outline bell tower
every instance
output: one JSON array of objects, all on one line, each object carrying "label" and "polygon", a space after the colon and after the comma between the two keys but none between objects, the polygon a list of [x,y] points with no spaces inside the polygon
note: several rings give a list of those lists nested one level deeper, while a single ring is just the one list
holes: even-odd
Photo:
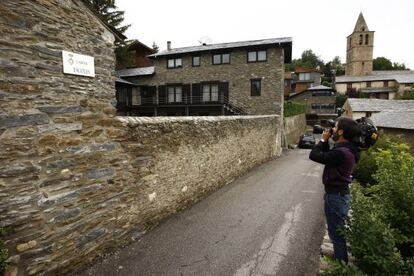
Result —
[{"label": "bell tower", "polygon": [[368,75],[372,73],[373,67],[373,53],[374,35],[374,31],[369,31],[368,27],[365,20],[363,15],[361,11],[357,20],[353,33],[347,37],[347,46],[346,65],[345,74],[351,76],[357,76]]}]

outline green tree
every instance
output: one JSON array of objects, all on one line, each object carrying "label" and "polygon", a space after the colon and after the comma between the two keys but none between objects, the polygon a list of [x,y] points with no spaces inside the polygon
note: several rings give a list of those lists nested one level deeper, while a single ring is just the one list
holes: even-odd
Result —
[{"label": "green tree", "polygon": [[119,42],[117,43],[114,51],[115,51],[116,59],[116,67],[117,69],[121,69],[130,67],[134,67],[136,65],[135,60],[134,52],[133,51],[129,51],[130,41],[125,41],[123,42]]},{"label": "green tree", "polygon": [[124,20],[124,11],[119,11],[117,10],[117,6],[115,4],[115,0],[88,0],[89,4],[97,11],[108,24],[112,26],[120,32],[124,34],[126,30],[131,26],[129,25],[123,25],[122,27],[122,23]]},{"label": "green tree", "polygon": [[317,55],[310,49],[303,51],[301,58],[297,59],[293,59],[292,62],[285,67],[285,71],[294,71],[296,67],[304,67],[309,68],[318,69],[322,71],[325,65],[322,59]]},{"label": "green tree", "polygon": [[373,60],[373,70],[393,70],[393,66],[391,61],[388,59],[384,57],[378,57]]},{"label": "green tree", "polygon": [[373,70],[409,70],[404,63],[393,62],[390,60],[384,57],[378,57],[373,60]]}]

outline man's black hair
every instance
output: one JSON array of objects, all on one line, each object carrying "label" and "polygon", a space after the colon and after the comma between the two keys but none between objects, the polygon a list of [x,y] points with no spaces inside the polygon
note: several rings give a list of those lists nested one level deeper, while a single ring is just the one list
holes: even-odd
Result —
[{"label": "man's black hair", "polygon": [[361,135],[361,130],[357,122],[356,121],[346,117],[341,117],[337,119],[338,125],[337,131],[341,129],[343,130],[343,137],[347,140],[351,142],[354,142],[358,140],[358,139]]}]

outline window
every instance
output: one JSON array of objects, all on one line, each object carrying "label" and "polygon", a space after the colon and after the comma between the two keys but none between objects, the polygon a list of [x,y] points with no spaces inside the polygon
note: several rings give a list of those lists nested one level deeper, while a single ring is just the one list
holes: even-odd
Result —
[{"label": "window", "polygon": [[352,83],[347,83],[347,87],[348,89],[352,88]]},{"label": "window", "polygon": [[251,82],[251,96],[260,96],[261,94],[261,79],[252,79]]},{"label": "window", "polygon": [[182,66],[182,58],[174,58],[172,59],[168,59],[167,62],[167,68],[171,69],[174,68],[181,68]]},{"label": "window", "polygon": [[182,87],[180,86],[168,86],[168,103],[180,103],[183,101],[182,92]]},{"label": "window", "polygon": [[288,87],[288,81],[286,80],[284,80],[284,86],[287,87]]},{"label": "window", "polygon": [[371,82],[369,81],[366,82],[366,87],[371,87]]},{"label": "window", "polygon": [[193,56],[192,59],[192,66],[195,67],[199,67],[200,65],[200,56]]},{"label": "window", "polygon": [[364,35],[360,34],[359,39],[359,45],[362,45],[363,43],[363,36]]},{"label": "window", "polygon": [[310,80],[311,78],[311,74],[309,73],[299,73],[299,80],[303,81],[304,80]]},{"label": "window", "polygon": [[321,107],[321,105],[320,104],[312,103],[311,106],[312,109],[320,109]]},{"label": "window", "polygon": [[384,87],[388,87],[389,85],[389,81],[383,81],[383,85]]},{"label": "window", "polygon": [[247,57],[247,61],[250,62],[262,62],[267,61],[267,52],[266,50],[262,50],[260,51],[249,51]]},{"label": "window", "polygon": [[230,64],[230,54],[228,53],[224,53],[226,54],[214,54],[213,57],[213,63],[214,65],[221,64]]},{"label": "window", "polygon": [[365,36],[365,45],[368,45],[369,40],[369,36],[367,33]]},{"label": "window", "polygon": [[218,83],[205,83],[207,84],[202,84],[202,98],[203,102],[216,102],[218,101],[219,89]]}]

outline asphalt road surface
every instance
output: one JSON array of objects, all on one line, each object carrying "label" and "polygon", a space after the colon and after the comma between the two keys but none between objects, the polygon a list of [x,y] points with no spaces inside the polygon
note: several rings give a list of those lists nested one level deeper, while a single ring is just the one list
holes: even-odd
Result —
[{"label": "asphalt road surface", "polygon": [[325,229],[323,210],[323,188],[321,182],[322,166],[308,160],[309,150],[298,149],[289,151],[279,158],[263,164],[190,208],[166,220],[134,243],[108,256],[85,271],[81,275],[229,275],[240,276],[251,275],[315,275],[318,269],[319,249]]}]

